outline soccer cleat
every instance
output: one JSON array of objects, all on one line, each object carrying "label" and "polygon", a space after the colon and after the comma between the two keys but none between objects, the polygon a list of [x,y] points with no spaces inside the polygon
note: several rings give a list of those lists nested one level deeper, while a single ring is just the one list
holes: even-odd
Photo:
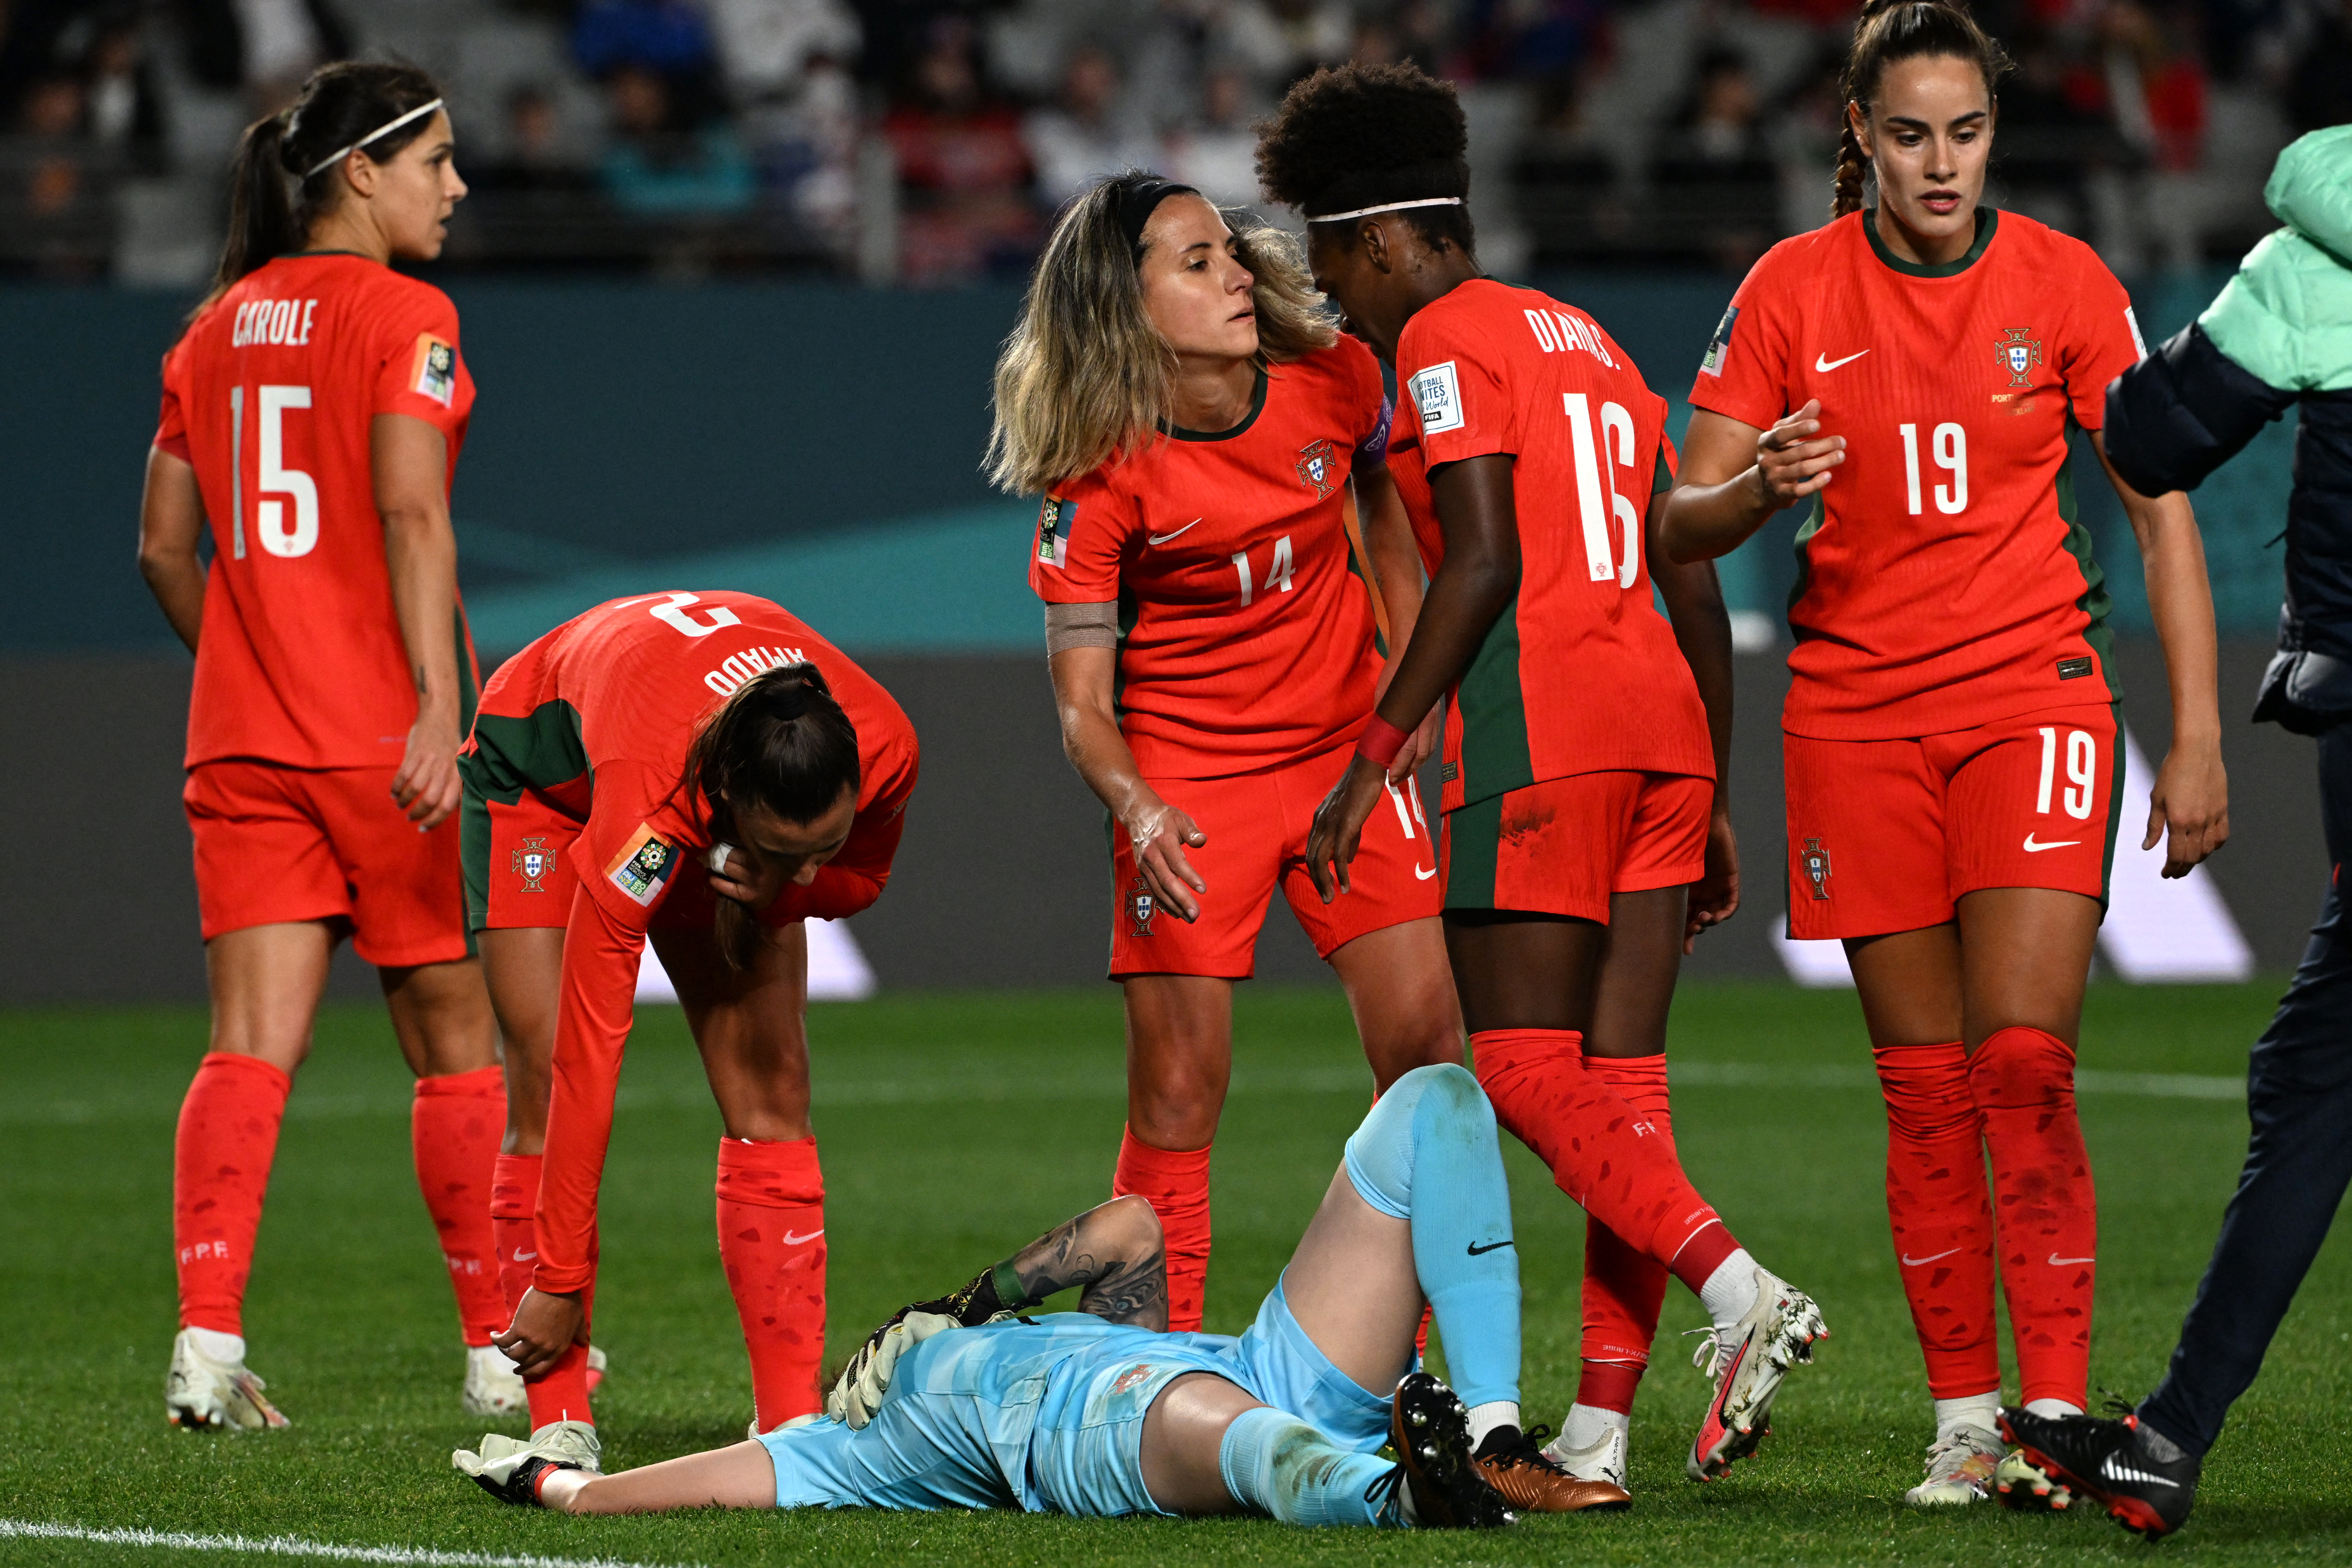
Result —
[{"label": "soccer cleat", "polygon": [[2017,1512],[2056,1512],[2068,1511],[2074,1500],[2071,1489],[2033,1464],[2022,1451],[2012,1451],[2000,1461],[1994,1476],[1994,1491],[2004,1507]]},{"label": "soccer cleat", "polygon": [[1713,1393],[1690,1452],[1686,1471],[1694,1481],[1719,1479],[1733,1462],[1752,1453],[1769,1430],[1769,1413],[1782,1381],[1794,1363],[1811,1361],[1811,1344],[1829,1335],[1819,1309],[1810,1298],[1760,1267],[1756,1270],[1757,1299],[1747,1313],[1727,1332],[1706,1330],[1693,1362],[1714,1384]]},{"label": "soccer cleat", "polygon": [[[1626,1484],[1629,1430],[1612,1425],[1592,1444],[1581,1448],[1569,1448],[1563,1433],[1544,1448],[1544,1455],[1570,1475],[1583,1480],[1605,1482],[1622,1490]],[[1630,1493],[1625,1506],[1630,1506]]]},{"label": "soccer cleat", "polygon": [[1514,1427],[1496,1429],[1473,1458],[1475,1465],[1486,1482],[1516,1510],[1538,1512],[1620,1511],[1631,1508],[1631,1496],[1619,1481],[1590,1479],[1572,1474],[1540,1446],[1552,1435],[1543,1426],[1523,1433]]},{"label": "soccer cleat", "polygon": [[1994,1477],[2003,1457],[2000,1440],[1994,1434],[1964,1424],[1929,1447],[1924,1481],[1905,1492],[1905,1502],[1918,1509],[1965,1505],[1986,1500],[1993,1495]]},{"label": "soccer cleat", "polygon": [[1399,1383],[1392,1404],[1391,1439],[1399,1459],[1398,1471],[1405,1495],[1398,1500],[1410,1521],[1425,1528],[1495,1528],[1513,1524],[1517,1519],[1505,1497],[1489,1483],[1473,1455],[1465,1409],[1448,1385],[1430,1373],[1416,1370]]},{"label": "soccer cleat", "polygon": [[2140,1421],[2126,1406],[2119,1419],[2074,1414],[2046,1418],[2020,1408],[2005,1407],[2000,1412],[2003,1436],[2019,1446],[2024,1458],[2053,1479],[2096,1500],[2115,1520],[2153,1542],[2179,1529],[2192,1510],[2201,1462]]},{"label": "soccer cleat", "polygon": [[525,1385],[510,1360],[494,1345],[467,1346],[462,1406],[468,1414],[482,1416],[506,1416],[527,1407]]},{"label": "soccer cleat", "polygon": [[198,1345],[194,1330],[183,1329],[176,1337],[166,1381],[166,1418],[173,1424],[187,1429],[231,1428],[255,1430],[288,1427],[291,1423],[264,1396],[265,1383],[244,1365],[241,1356],[234,1362],[215,1359]]}]

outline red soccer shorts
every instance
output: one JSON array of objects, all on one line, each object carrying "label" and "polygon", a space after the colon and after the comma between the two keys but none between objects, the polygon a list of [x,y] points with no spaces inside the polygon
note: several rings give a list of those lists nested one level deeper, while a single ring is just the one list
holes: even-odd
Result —
[{"label": "red soccer shorts", "polygon": [[2049,710],[1962,731],[1915,739],[1850,742],[1783,735],[1789,862],[1789,935],[1802,939],[1860,937],[1924,928],[1952,920],[1957,900],[1969,892],[1995,887],[2033,887],[2076,893],[2105,901],[2116,833],[2113,802],[2123,778],[2116,709],[2104,703]]},{"label": "red soccer shorts", "polygon": [[[528,789],[510,805],[468,792],[465,812],[467,821],[463,852],[466,903],[473,930],[565,927],[580,880],[570,852],[585,824]],[[666,928],[709,928],[716,901],[698,860],[691,873],[679,876],[652,915],[648,926]]]},{"label": "red soccer shorts", "polygon": [[1445,816],[1445,908],[1488,909],[1555,915],[1607,924],[1612,894],[1686,885],[1701,878],[1714,788],[1711,779],[1686,775],[1610,769],[1549,779],[1458,808]]},{"label": "red soccer shorts", "polygon": [[1355,753],[1349,745],[1271,770],[1216,779],[1149,779],[1162,800],[1192,817],[1208,842],[1183,851],[1192,869],[1208,883],[1197,921],[1189,925],[1158,904],[1139,875],[1126,834],[1112,828],[1115,905],[1110,977],[1165,973],[1241,979],[1254,974],[1255,946],[1270,897],[1278,883],[1303,929],[1324,958],[1358,936],[1439,914],[1440,890],[1434,849],[1415,788],[1391,789],[1366,824],[1356,858],[1349,866],[1350,890],[1323,905],[1305,869],[1304,848],[1314,813]]},{"label": "red soccer shorts", "polygon": [[308,770],[239,758],[202,763],[190,770],[183,799],[192,830],[202,933],[206,942],[225,933],[268,924],[329,920],[349,925],[357,955],[378,967],[401,967],[460,960],[469,954],[459,868],[459,829],[455,817],[422,833],[391,798],[394,767]]}]

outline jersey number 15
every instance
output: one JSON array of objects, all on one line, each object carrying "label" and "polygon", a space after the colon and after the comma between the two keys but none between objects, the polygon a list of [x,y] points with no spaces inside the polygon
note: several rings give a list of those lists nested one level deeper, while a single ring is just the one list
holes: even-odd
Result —
[{"label": "jersey number 15", "polygon": [[[310,409],[313,393],[309,386],[261,385],[254,389],[257,394],[258,472],[255,482],[257,534],[263,549],[276,557],[299,558],[315,549],[320,535],[320,498],[313,476],[284,463],[284,414],[288,409]],[[235,559],[246,558],[242,462],[246,389],[241,385],[231,389],[232,552]],[[286,517],[289,500],[293,511],[290,524]]]}]

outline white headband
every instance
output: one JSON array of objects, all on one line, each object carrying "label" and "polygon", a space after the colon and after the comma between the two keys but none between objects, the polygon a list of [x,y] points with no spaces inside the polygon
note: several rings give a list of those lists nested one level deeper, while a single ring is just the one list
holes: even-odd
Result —
[{"label": "white headband", "polygon": [[353,152],[361,150],[393,131],[443,107],[445,99],[437,99],[405,112],[324,160],[304,173],[301,179],[305,181],[335,165]]},{"label": "white headband", "polygon": [[1465,199],[1458,197],[1445,197],[1412,200],[1370,206],[1343,212],[1307,216],[1306,221],[1311,224],[1355,218],[1392,211],[1437,206],[1459,206]]}]

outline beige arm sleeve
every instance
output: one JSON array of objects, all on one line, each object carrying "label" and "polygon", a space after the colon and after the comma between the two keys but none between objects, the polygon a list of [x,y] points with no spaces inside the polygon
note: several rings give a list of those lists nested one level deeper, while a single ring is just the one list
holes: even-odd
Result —
[{"label": "beige arm sleeve", "polygon": [[1049,603],[1045,606],[1046,642],[1049,657],[1065,650],[1079,647],[1116,648],[1118,641],[1116,601],[1089,603]]}]

